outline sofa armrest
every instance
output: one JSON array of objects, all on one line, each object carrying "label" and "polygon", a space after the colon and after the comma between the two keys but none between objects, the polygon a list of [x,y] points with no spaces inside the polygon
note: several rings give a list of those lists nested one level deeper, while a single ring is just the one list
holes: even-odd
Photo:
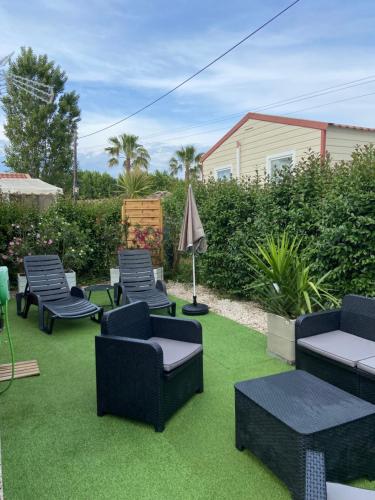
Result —
[{"label": "sofa armrest", "polygon": [[300,316],[296,319],[295,328],[295,336],[296,340],[303,338],[312,336],[331,331],[340,329],[340,321],[341,311],[337,309],[335,310],[327,310]]},{"label": "sofa armrest", "polygon": [[156,289],[160,290],[161,291],[167,295],[167,291],[166,284],[165,282],[161,280],[157,280],[156,283]]},{"label": "sofa armrest", "polygon": [[198,321],[179,318],[174,318],[163,316],[150,315],[151,321],[151,325],[153,336],[158,337],[200,344],[202,344],[202,326]]},{"label": "sofa armrest", "polygon": [[72,286],[70,292],[71,296],[76,297],[83,298],[87,298],[84,291],[80,288],[76,286]]}]

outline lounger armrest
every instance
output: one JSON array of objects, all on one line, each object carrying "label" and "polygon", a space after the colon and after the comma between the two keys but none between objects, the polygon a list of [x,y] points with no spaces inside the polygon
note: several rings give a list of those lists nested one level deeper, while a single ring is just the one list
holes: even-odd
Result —
[{"label": "lounger armrest", "polygon": [[327,500],[326,474],[325,471],[325,462],[324,453],[317,451],[307,450],[305,457],[305,500]]},{"label": "lounger armrest", "polygon": [[168,338],[170,339],[201,344],[202,344],[202,325],[197,321],[178,318],[172,318],[165,316],[150,315],[152,331],[154,337]]},{"label": "lounger armrest", "polygon": [[86,298],[85,292],[80,288],[76,286],[72,286],[70,292],[71,296],[76,297],[82,298]]},{"label": "lounger armrest", "polygon": [[328,310],[300,316],[296,319],[295,328],[295,334],[296,340],[320,334],[334,330],[340,329],[340,319],[341,311],[338,309],[334,310]]},{"label": "lounger armrest", "polygon": [[156,283],[156,289],[157,289],[163,292],[167,295],[167,291],[166,284],[165,282],[161,280],[157,280]]},{"label": "lounger armrest", "polygon": [[27,295],[29,296],[29,300],[34,304],[40,306],[42,305],[43,301],[41,296],[33,292],[28,292]]},{"label": "lounger armrest", "polygon": [[126,305],[127,303],[127,293],[126,286],[120,282],[121,283],[115,284],[118,286],[116,287],[117,291],[117,300],[119,301],[122,295],[121,304],[119,305]]}]

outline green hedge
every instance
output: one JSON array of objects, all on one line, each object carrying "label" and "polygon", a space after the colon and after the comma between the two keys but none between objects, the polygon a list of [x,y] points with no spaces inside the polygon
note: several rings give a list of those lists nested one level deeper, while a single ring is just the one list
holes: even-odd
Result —
[{"label": "green hedge", "polygon": [[[198,281],[228,294],[246,297],[246,287],[252,280],[243,251],[244,246],[264,241],[267,235],[280,235],[284,230],[303,239],[302,247],[314,275],[318,278],[330,270],[329,283],[339,298],[348,292],[375,296],[375,148],[368,146],[354,152],[352,161],[334,164],[328,160],[323,162],[318,155],[308,154],[292,171],[286,170],[276,179],[255,179],[238,182],[234,180],[217,182],[212,179],[205,183],[195,182],[194,189],[199,210],[208,240],[208,252],[197,259]],[[108,279],[108,269],[116,263],[116,253],[122,237],[122,227],[120,222],[121,198],[103,200],[83,200],[76,204],[63,199],[42,214],[31,208],[26,209],[19,203],[0,202],[0,256],[6,251],[8,243],[17,233],[17,225],[46,226],[59,252],[68,252],[67,260],[74,262],[81,281]],[[189,259],[181,258],[177,251],[186,195],[185,183],[159,173],[155,176],[159,188],[173,191],[163,200],[165,236],[165,267],[167,276],[187,281],[190,277]],[[84,249],[83,255],[77,256],[71,248]],[[70,244],[69,253],[65,248]]]},{"label": "green hedge", "polygon": [[[26,208],[20,203],[0,202],[0,256],[7,254],[8,244],[14,236],[18,236],[21,228],[24,235],[39,231],[41,235],[52,242],[48,253],[57,252],[73,268],[78,272],[80,282],[92,280],[109,279],[109,268],[117,263],[117,251],[122,239],[121,210],[122,199],[115,199],[88,201],[80,201],[75,204],[70,200],[61,199],[45,212],[39,212],[34,209]],[[16,264],[10,265],[9,257],[7,260],[1,259],[0,264],[7,264],[10,268],[12,280],[18,270]]]},{"label": "green hedge", "polygon": [[[266,235],[278,235],[287,229],[289,234],[301,237],[303,241],[303,250],[314,274],[319,277],[330,271],[329,281],[339,298],[347,293],[375,295],[375,150],[371,145],[355,151],[352,161],[334,164],[329,160],[322,162],[318,155],[308,154],[292,171],[286,170],[276,179],[256,179],[238,182],[234,180],[217,182],[211,179],[206,183],[197,183],[194,188],[200,214],[208,239],[208,252],[198,258],[198,277],[199,281],[226,293],[245,296],[244,288],[252,279],[242,250],[245,245],[254,246],[254,242],[262,242]],[[185,193],[183,188],[179,188],[164,203],[165,220],[167,229],[166,252],[169,265],[173,260],[173,250],[182,218]],[[174,275],[178,277],[178,269],[175,265]]]}]

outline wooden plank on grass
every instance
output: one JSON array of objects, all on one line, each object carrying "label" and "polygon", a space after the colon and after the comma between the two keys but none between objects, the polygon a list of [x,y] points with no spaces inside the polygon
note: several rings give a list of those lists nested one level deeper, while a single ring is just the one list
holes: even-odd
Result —
[{"label": "wooden plank on grass", "polygon": [[[15,370],[14,377],[15,379],[28,377],[33,376],[40,375],[40,372],[38,364],[36,360],[29,361],[23,361],[15,363]],[[12,364],[2,364],[0,367],[0,382],[10,380],[12,375]]]}]

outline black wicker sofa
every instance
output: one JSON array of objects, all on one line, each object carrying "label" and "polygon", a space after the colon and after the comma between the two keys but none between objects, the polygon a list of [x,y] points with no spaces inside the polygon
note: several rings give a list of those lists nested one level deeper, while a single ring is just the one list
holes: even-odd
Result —
[{"label": "black wicker sofa", "polygon": [[346,295],[343,300],[341,309],[324,311],[299,317],[296,321],[296,368],[304,370],[342,389],[375,404],[375,299],[354,295]]}]

